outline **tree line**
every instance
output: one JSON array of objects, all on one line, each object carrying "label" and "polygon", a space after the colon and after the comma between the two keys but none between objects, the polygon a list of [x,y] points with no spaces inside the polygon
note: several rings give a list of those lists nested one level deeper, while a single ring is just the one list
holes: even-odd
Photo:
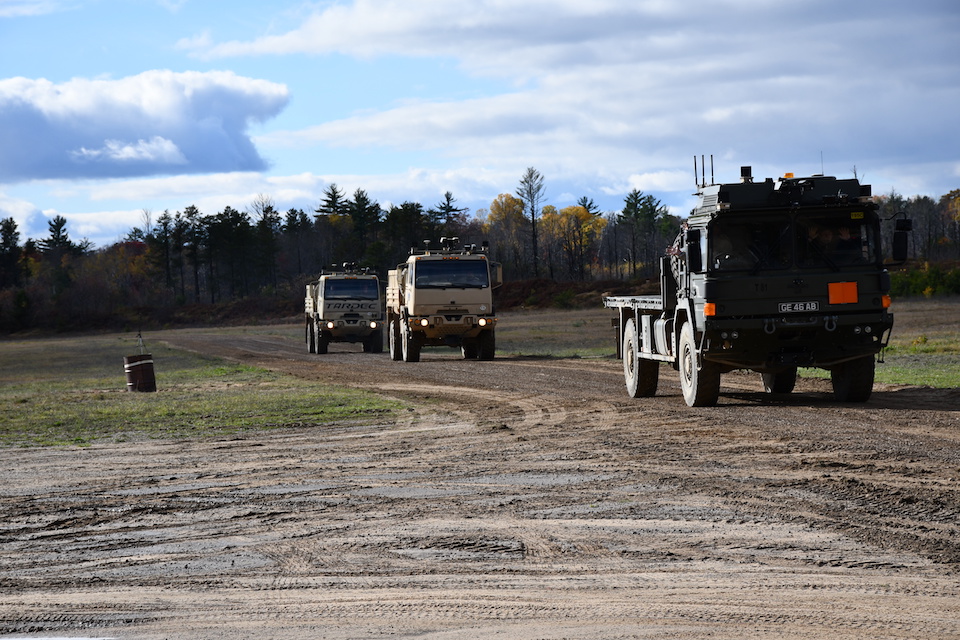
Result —
[{"label": "tree line", "polygon": [[[324,270],[345,262],[358,263],[383,276],[426,240],[436,247],[441,237],[457,236],[465,243],[489,243],[490,257],[502,263],[507,281],[541,277],[562,281],[657,278],[659,256],[676,235],[681,221],[655,197],[635,189],[625,196],[621,210],[603,213],[587,196],[563,209],[545,203],[544,176],[528,167],[514,193],[499,194],[487,208],[471,212],[459,206],[451,191],[429,209],[414,201],[383,207],[361,188],[348,196],[335,184],[328,185],[315,209],[278,211],[270,196],[259,195],[242,211],[229,206],[216,213],[204,213],[192,205],[175,212],[143,213],[141,222],[122,241],[96,250],[88,242],[71,240],[63,216],[50,219],[47,237],[23,241],[13,218],[0,220],[0,331],[15,331],[35,327],[57,329],[115,325],[118,318],[149,322],[176,308],[256,298],[280,298],[299,304],[305,284]],[[893,219],[901,211],[914,220],[913,254],[924,261],[960,260],[960,189],[935,200],[922,195],[907,199],[895,193],[879,197],[885,235],[892,233]]]}]

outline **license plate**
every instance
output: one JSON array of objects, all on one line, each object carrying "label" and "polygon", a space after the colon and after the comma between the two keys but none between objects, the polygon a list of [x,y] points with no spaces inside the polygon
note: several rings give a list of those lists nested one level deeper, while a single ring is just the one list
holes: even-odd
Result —
[{"label": "license plate", "polygon": [[819,302],[815,301],[808,302],[787,302],[779,304],[779,311],[782,313],[810,312],[814,312],[819,311]]}]

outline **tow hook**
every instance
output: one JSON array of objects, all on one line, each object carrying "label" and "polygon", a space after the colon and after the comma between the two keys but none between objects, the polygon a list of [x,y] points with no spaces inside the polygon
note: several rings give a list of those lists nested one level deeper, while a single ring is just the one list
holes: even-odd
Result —
[{"label": "tow hook", "polygon": [[775,334],[776,329],[776,323],[774,319],[768,318],[764,320],[764,332],[769,335]]},{"label": "tow hook", "polygon": [[824,327],[827,331],[832,332],[836,330],[838,320],[837,316],[826,316],[824,322]]}]

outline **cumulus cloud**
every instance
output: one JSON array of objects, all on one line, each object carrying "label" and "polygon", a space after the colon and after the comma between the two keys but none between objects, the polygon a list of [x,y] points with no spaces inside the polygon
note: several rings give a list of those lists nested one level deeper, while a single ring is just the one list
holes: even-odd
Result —
[{"label": "cumulus cloud", "polygon": [[74,79],[58,85],[44,79],[10,78],[0,82],[0,181],[9,182],[55,178],[102,178],[165,174],[263,170],[266,165],[247,134],[250,125],[276,116],[289,100],[287,87],[271,82],[241,77],[231,72],[192,72],[150,71],[122,79]]}]

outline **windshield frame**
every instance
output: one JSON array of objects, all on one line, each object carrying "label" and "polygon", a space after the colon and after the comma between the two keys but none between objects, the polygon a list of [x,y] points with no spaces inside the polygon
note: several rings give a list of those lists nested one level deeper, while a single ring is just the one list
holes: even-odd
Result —
[{"label": "windshield frame", "polygon": [[486,260],[462,260],[454,258],[446,258],[439,260],[419,260],[415,263],[414,272],[415,288],[420,289],[484,289],[490,287],[490,279],[488,265]]},{"label": "windshield frame", "polygon": [[843,210],[807,210],[790,213],[779,211],[719,216],[708,224],[707,271],[714,274],[745,273],[753,274],[769,271],[827,269],[838,271],[860,268],[880,263],[880,243],[879,222],[875,212],[867,208],[851,208]]},{"label": "windshield frame", "polygon": [[324,278],[323,298],[327,300],[379,300],[379,281],[372,278]]}]

